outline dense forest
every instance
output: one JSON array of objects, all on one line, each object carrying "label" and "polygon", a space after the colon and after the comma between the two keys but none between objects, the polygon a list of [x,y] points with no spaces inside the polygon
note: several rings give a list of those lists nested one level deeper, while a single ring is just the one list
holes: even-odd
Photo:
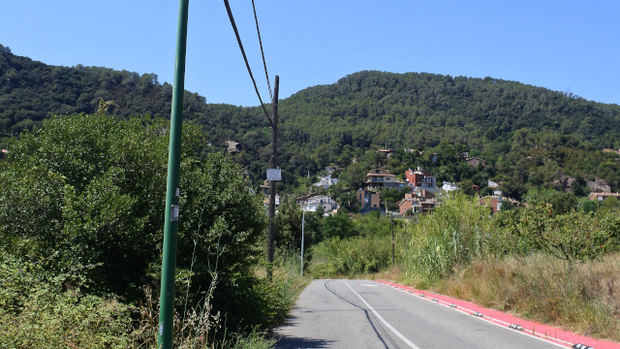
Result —
[{"label": "dense forest", "polygon": [[[419,73],[397,74],[373,71],[364,71],[347,76],[332,84],[307,88],[280,102],[282,146],[280,160],[286,186],[300,188],[300,177],[318,174],[326,165],[335,164],[346,169],[357,161],[359,172],[375,166],[386,166],[394,170],[421,165],[432,168],[439,180],[483,182],[490,178],[499,181],[512,196],[519,197],[532,187],[549,186],[566,189],[576,183],[580,187],[572,190],[582,194],[587,182],[599,178],[609,183],[612,190],[620,189],[620,157],[613,153],[602,153],[605,148],[620,149],[620,106],[592,102],[575,96],[515,82],[489,78],[482,79]],[[82,66],[70,67],[51,66],[12,54],[9,48],[0,46],[0,138],[18,134],[53,114],[94,113],[101,101],[109,102],[108,113],[122,118],[141,113],[167,117],[170,109],[171,85],[159,83],[156,75]],[[216,149],[223,149],[226,140],[239,141],[243,149],[236,157],[250,173],[255,184],[262,182],[269,154],[269,124],[259,108],[207,103],[206,98],[186,91],[185,116],[204,125],[209,143]],[[390,162],[373,156],[375,150],[383,147],[416,149],[415,156],[398,156]],[[461,165],[463,152],[484,158],[490,166],[484,171],[467,171]],[[439,153],[436,162],[429,162],[429,154]]]}]

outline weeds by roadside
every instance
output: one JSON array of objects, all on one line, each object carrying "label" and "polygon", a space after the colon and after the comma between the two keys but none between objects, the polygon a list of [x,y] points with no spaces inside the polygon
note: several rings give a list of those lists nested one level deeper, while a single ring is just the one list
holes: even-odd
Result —
[{"label": "weeds by roadside", "polygon": [[456,272],[449,278],[440,281],[432,287],[435,291],[503,311],[509,311],[541,322],[554,324],[587,335],[620,341],[620,253],[615,253],[594,261],[573,265],[544,254],[537,254],[521,258],[510,257],[500,260],[489,259],[477,260]]}]

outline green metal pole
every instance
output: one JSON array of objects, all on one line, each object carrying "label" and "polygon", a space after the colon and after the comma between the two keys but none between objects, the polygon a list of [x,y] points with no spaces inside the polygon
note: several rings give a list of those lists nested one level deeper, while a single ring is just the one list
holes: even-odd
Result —
[{"label": "green metal pole", "polygon": [[168,171],[164,231],[160,301],[159,323],[158,330],[158,348],[171,349],[173,345],[173,327],[175,274],[179,209],[178,205],[180,192],[179,185],[180,162],[182,129],[185,66],[188,8],[189,0],[179,0],[179,7],[176,57],[170,128]]}]

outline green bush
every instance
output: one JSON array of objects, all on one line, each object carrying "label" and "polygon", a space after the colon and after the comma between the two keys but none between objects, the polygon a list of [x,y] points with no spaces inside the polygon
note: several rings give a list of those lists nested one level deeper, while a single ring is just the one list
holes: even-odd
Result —
[{"label": "green bush", "polygon": [[466,265],[472,258],[485,254],[494,247],[489,244],[491,232],[491,220],[488,208],[480,206],[476,199],[464,195],[454,194],[453,198],[446,200],[429,215],[421,217],[416,225],[411,225],[411,239],[404,251],[405,271],[405,276],[414,280],[428,282],[439,279],[448,275],[459,265]]},{"label": "green bush", "polygon": [[[0,251],[10,251],[25,264],[45,260],[44,280],[66,275],[59,295],[77,285],[86,296],[65,301],[78,307],[84,299],[94,306],[107,304],[103,298],[99,304],[87,296],[113,294],[123,301],[132,303],[145,302],[144,287],[158,288],[167,168],[168,140],[167,121],[162,119],[136,118],[118,121],[110,116],[55,117],[43,122],[42,128],[24,134],[12,141],[10,158],[3,161],[0,179]],[[190,287],[185,294],[189,305],[199,304],[211,282],[211,272],[217,270],[220,279],[213,303],[215,312],[219,311],[230,319],[238,319],[245,311],[244,304],[229,295],[241,292],[244,280],[251,279],[261,251],[258,242],[264,227],[265,217],[258,198],[250,191],[239,167],[229,156],[217,153],[201,154],[204,136],[200,128],[190,123],[184,125],[180,186],[180,212],[177,253],[177,266],[181,282],[191,275]],[[7,297],[6,303],[14,302],[18,309],[31,300]],[[186,303],[177,296],[177,306],[182,307]],[[50,299],[50,305],[65,300]],[[242,325],[249,328],[255,324],[246,322]],[[236,331],[236,323],[227,325]]]},{"label": "green bush", "polygon": [[77,284],[68,289],[67,281],[75,279],[66,274],[51,276],[45,272],[43,265],[46,261],[42,260],[37,263],[27,263],[8,254],[4,254],[0,259],[0,348],[50,348],[71,347],[94,348],[126,348],[132,346],[132,318],[134,307],[120,303],[115,297],[94,296],[83,293]]},{"label": "green bush", "polygon": [[388,266],[391,261],[391,240],[385,236],[361,236],[343,240],[336,237],[322,242],[314,246],[311,251],[312,257],[312,263],[310,267],[310,271],[314,277],[331,277],[345,275],[351,276],[357,274],[377,272]]}]

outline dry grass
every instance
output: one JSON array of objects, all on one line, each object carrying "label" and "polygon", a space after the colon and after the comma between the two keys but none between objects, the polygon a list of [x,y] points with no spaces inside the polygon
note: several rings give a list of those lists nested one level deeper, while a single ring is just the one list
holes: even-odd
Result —
[{"label": "dry grass", "polygon": [[552,324],[583,334],[616,341],[620,341],[620,253],[614,253],[596,261],[571,265],[547,255],[534,255],[526,258],[518,259],[511,257],[500,260],[473,261],[469,266],[454,273],[452,277],[439,281],[433,288],[438,292],[462,299],[469,300],[481,305],[517,314],[534,320]]}]

